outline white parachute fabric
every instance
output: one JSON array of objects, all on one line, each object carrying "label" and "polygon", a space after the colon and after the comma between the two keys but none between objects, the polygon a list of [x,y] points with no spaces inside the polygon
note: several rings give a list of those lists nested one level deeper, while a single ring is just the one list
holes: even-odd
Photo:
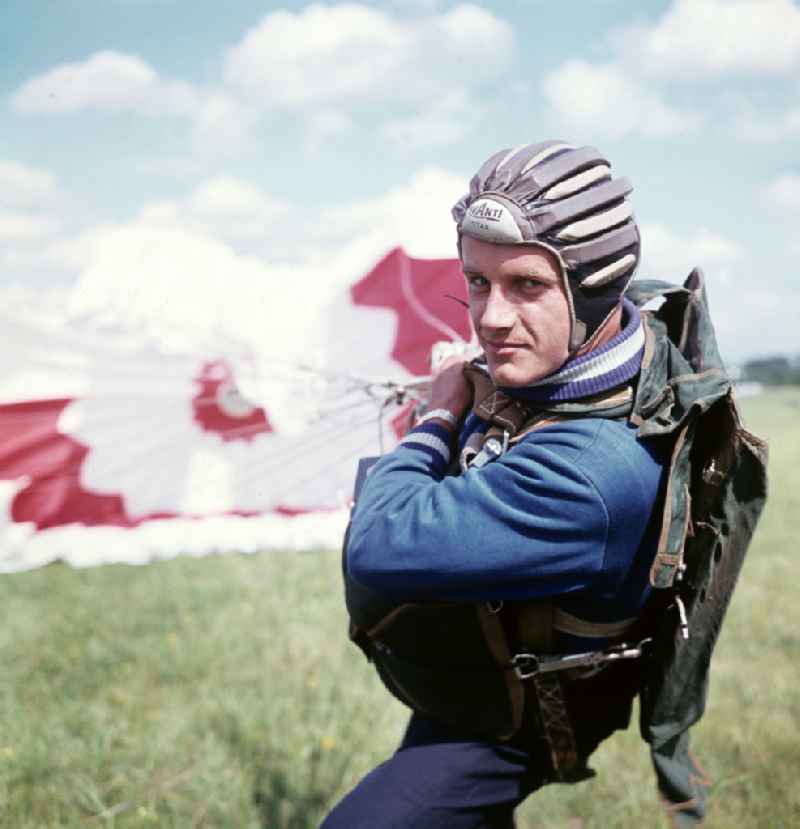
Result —
[{"label": "white parachute fabric", "polygon": [[414,386],[430,372],[429,353],[436,340],[468,340],[471,331],[463,307],[444,295],[464,293],[456,260],[413,260],[397,248],[345,291],[327,314],[326,364],[299,365],[218,335],[189,347],[166,346],[140,330],[103,326],[42,309],[0,312],[6,346],[0,359],[0,572],[28,569],[59,559],[79,567],[109,562],[140,563],[175,556],[274,549],[298,550],[337,547],[344,531],[358,457],[388,450],[404,432],[418,397]]}]

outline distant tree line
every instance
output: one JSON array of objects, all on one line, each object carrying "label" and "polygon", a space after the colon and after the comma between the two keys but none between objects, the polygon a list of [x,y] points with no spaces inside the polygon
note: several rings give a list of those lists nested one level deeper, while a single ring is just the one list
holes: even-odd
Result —
[{"label": "distant tree line", "polygon": [[790,358],[783,356],[777,356],[750,360],[742,365],[741,380],[748,381],[760,382],[766,385],[800,385],[800,357]]}]

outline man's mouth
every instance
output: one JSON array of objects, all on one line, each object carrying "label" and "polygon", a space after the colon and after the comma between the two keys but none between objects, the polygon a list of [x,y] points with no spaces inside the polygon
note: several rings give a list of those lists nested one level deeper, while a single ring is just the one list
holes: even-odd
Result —
[{"label": "man's mouth", "polygon": [[512,354],[521,349],[525,348],[525,345],[521,343],[505,342],[497,342],[484,340],[484,349],[493,356],[507,356]]},{"label": "man's mouth", "polygon": [[509,360],[526,347],[521,343],[502,343],[484,342],[483,346],[487,357],[497,360]]}]

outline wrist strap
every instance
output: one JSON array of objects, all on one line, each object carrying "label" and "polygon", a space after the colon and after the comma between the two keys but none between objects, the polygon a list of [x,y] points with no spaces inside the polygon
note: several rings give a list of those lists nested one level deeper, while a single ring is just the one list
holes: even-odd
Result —
[{"label": "wrist strap", "polygon": [[457,422],[457,418],[453,413],[446,409],[442,408],[438,408],[430,411],[423,415],[418,421],[418,425],[422,424],[432,419],[440,419],[444,420],[450,424],[455,425]]}]

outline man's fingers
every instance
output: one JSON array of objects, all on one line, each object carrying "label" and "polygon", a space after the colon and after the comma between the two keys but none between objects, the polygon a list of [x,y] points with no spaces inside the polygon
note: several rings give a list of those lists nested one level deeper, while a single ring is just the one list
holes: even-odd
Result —
[{"label": "man's fingers", "polygon": [[468,360],[464,356],[458,355],[452,355],[445,359],[434,374],[433,376],[435,377],[454,367],[459,367],[459,371]]}]

